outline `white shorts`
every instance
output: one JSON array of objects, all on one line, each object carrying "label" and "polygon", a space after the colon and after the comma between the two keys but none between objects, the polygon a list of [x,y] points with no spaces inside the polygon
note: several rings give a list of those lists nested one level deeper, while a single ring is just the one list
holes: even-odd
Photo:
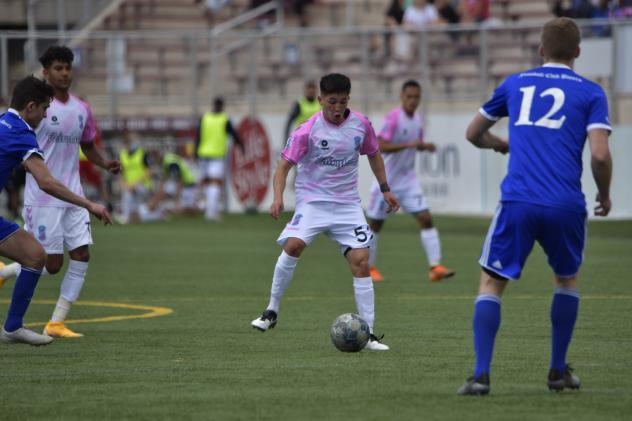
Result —
[{"label": "white shorts", "polygon": [[[180,203],[181,208],[197,208],[197,198],[198,188],[195,184],[190,186],[184,186],[181,192]],[[177,190],[177,183],[172,180],[168,180],[165,184],[164,189],[167,194],[171,197],[175,197]]]},{"label": "white shorts", "polygon": [[[406,212],[411,214],[415,214],[429,209],[426,199],[420,186],[410,190],[404,190],[392,191],[393,195],[399,200],[401,209]],[[384,220],[391,214],[387,213],[388,205],[385,201],[378,185],[374,184],[371,189],[369,201],[367,209],[367,218],[374,220]]]},{"label": "white shorts", "polygon": [[224,158],[219,158],[215,159],[200,159],[200,166],[201,174],[203,179],[225,179],[225,162]]},{"label": "white shorts", "polygon": [[25,230],[31,233],[41,244],[48,254],[63,254],[65,248],[71,251],[85,245],[89,245],[93,244],[91,233],[90,220],[89,214],[86,209],[78,207],[24,206],[23,213],[23,218],[25,222]]},{"label": "white shorts", "polygon": [[338,242],[341,248],[341,252],[345,253],[350,249],[368,248],[372,244],[373,234],[366,221],[362,208],[359,204],[342,204],[331,202],[310,202],[299,206],[281,234],[277,240],[277,244],[284,245],[288,238],[294,237],[300,239],[309,245],[318,234],[323,233],[333,240]]}]

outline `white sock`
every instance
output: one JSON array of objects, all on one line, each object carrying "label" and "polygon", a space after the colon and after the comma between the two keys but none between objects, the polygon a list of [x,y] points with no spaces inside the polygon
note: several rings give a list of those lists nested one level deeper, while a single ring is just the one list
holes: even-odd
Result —
[{"label": "white sock", "polygon": [[369,267],[371,267],[375,266],[375,263],[377,254],[378,242],[379,234],[375,232],[373,234],[373,238],[372,243],[369,248]]},{"label": "white sock", "polygon": [[84,262],[73,260],[71,259],[61,285],[61,291],[59,300],[53,314],[52,321],[63,322],[66,317],[72,303],[78,299],[81,290],[84,283],[88,267],[88,262]]},{"label": "white sock", "polygon": [[72,303],[64,298],[60,296],[57,303],[50,321],[57,322],[63,322],[66,318],[69,311]]},{"label": "white sock", "polygon": [[353,282],[356,304],[360,317],[362,318],[368,323],[371,334],[373,331],[374,317],[374,295],[373,282],[371,277],[358,278],[354,277]]},{"label": "white sock", "polygon": [[219,203],[221,194],[221,191],[219,186],[215,184],[211,184],[205,188],[206,202],[206,210],[205,215],[207,219],[217,219],[221,203]]},{"label": "white sock", "polygon": [[422,245],[426,253],[429,265],[432,267],[440,264],[441,258],[441,248],[439,236],[437,228],[433,228],[427,229],[422,229],[420,232],[420,236]]},{"label": "white sock", "polygon": [[133,193],[128,190],[123,190],[121,196],[121,212],[124,219],[129,220],[134,207],[134,200]]},{"label": "white sock", "polygon": [[283,251],[279,257],[275,266],[271,291],[270,301],[267,309],[275,311],[278,315],[281,300],[293,276],[294,271],[298,262],[299,258],[290,256]]}]

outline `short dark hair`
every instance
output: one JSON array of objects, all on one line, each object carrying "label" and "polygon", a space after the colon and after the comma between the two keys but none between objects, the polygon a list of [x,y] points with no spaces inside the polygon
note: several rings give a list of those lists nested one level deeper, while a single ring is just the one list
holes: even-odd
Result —
[{"label": "short dark hair", "polygon": [[74,59],[74,55],[71,49],[65,46],[49,46],[42,55],[39,59],[40,63],[44,68],[48,68],[54,61],[59,61],[65,63],[72,64]]},{"label": "short dark hair", "polygon": [[581,40],[581,35],[578,26],[571,18],[561,17],[552,20],[546,23],[543,28],[541,36],[541,42],[545,58],[556,60],[570,60],[574,59]]},{"label": "short dark hair", "polygon": [[28,103],[32,101],[39,105],[51,99],[54,95],[54,91],[52,87],[44,81],[31,75],[19,81],[16,85],[15,84],[11,100],[10,107],[16,110],[21,111],[25,109]]},{"label": "short dark hair", "polygon": [[331,73],[321,78],[320,83],[320,90],[322,95],[325,95],[339,93],[344,93],[349,94],[351,90],[351,83],[349,78],[345,75],[338,73]]},{"label": "short dark hair", "polygon": [[219,111],[223,110],[225,102],[223,97],[219,96],[213,99],[213,108],[215,111]]},{"label": "short dark hair", "polygon": [[418,88],[421,92],[421,87],[420,83],[415,80],[410,79],[412,80],[407,80],[402,86],[402,92],[406,90],[406,88],[411,87]]}]

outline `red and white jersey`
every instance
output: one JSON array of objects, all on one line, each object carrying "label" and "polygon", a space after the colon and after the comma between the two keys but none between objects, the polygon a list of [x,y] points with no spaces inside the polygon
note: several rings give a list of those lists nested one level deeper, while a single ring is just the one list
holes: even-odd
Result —
[{"label": "red and white jersey", "polygon": [[[79,173],[79,157],[80,143],[88,143],[93,142],[96,135],[96,125],[89,105],[71,94],[68,101],[64,103],[54,98],[46,113],[46,117],[40,124],[36,130],[37,142],[44,155],[45,162],[52,175],[74,193],[83,196]],[[40,190],[35,180],[31,174],[27,174],[24,198],[24,204],[32,206],[45,206],[68,207],[73,205],[55,198]]]},{"label": "red and white jersey", "polygon": [[359,155],[364,154],[374,156],[380,151],[374,130],[369,121],[362,115],[349,110],[349,115],[339,126],[326,121],[322,112],[316,113],[291,134],[282,153],[282,158],[297,166],[297,173],[295,185],[297,207],[301,204],[318,201],[351,204],[359,203],[360,199],[357,186],[358,182],[358,167]]},{"label": "red and white jersey", "polygon": [[[405,143],[418,140],[423,140],[423,122],[420,114],[416,112],[413,116],[409,116],[400,106],[389,112],[386,116],[382,127],[378,135],[378,138],[390,143],[396,144]],[[418,183],[415,167],[416,148],[408,148],[395,152],[383,153],[387,177],[390,188],[394,191],[404,191],[418,185]]]}]

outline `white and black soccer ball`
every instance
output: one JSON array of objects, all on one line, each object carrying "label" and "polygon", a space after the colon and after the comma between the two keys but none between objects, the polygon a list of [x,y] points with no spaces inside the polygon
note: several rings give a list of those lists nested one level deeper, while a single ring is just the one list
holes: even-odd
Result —
[{"label": "white and black soccer ball", "polygon": [[362,350],[366,345],[369,339],[370,331],[368,323],[357,314],[350,313],[346,313],[337,317],[332,324],[330,334],[332,342],[337,349],[343,352],[357,352]]}]

